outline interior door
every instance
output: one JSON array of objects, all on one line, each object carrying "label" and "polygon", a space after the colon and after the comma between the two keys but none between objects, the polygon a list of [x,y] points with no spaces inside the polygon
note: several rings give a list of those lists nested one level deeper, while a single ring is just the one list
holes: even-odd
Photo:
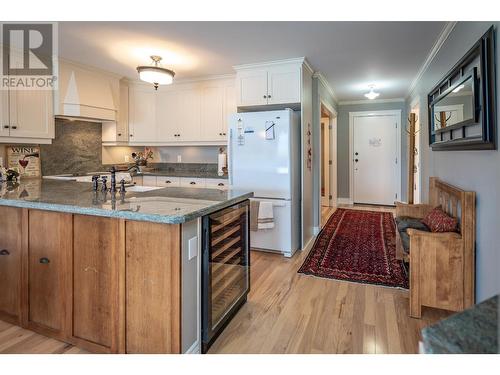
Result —
[{"label": "interior door", "polygon": [[322,206],[329,206],[330,204],[330,150],[330,141],[329,122],[330,122],[328,117],[321,118],[321,139],[322,145],[321,168],[321,202]]},{"label": "interior door", "polygon": [[397,158],[397,127],[398,119],[396,115],[371,115],[367,116],[355,116],[353,124],[353,148],[352,152],[353,164],[353,198],[355,203],[393,205],[398,196],[397,169],[399,165]]}]

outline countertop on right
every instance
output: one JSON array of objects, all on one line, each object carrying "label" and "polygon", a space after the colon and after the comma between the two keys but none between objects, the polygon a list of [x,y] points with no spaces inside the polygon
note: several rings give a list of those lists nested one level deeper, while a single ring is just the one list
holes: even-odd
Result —
[{"label": "countertop on right", "polygon": [[448,318],[441,321],[422,330],[423,345],[424,353],[435,354],[495,354],[499,353],[499,328],[498,324],[499,314],[499,296],[495,296],[464,311],[453,315]]}]

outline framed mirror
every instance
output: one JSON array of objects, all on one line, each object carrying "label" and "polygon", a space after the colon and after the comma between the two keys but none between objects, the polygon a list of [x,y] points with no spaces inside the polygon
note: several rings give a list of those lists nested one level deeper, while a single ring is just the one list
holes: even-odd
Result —
[{"label": "framed mirror", "polygon": [[428,94],[428,117],[429,144],[433,150],[467,150],[496,149],[496,114],[495,91],[496,84],[494,50],[494,43],[495,31],[493,25],[475,44],[467,53]]}]

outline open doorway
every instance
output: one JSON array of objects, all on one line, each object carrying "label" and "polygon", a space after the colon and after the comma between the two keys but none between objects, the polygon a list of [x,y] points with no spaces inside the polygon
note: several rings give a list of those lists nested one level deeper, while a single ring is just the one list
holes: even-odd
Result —
[{"label": "open doorway", "polygon": [[337,141],[336,112],[331,108],[322,103],[321,104],[320,135],[321,148],[320,177],[320,195],[322,212],[324,208],[333,207],[337,206],[337,164],[336,160],[337,152]]}]

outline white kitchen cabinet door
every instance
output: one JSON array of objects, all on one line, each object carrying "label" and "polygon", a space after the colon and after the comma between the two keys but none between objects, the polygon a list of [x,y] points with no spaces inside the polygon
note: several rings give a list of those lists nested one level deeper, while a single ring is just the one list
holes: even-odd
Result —
[{"label": "white kitchen cabinet door", "polygon": [[236,113],[237,111],[236,91],[234,85],[224,87],[225,92],[224,103],[224,117],[222,129],[222,134],[223,140],[228,140],[228,131],[230,118],[231,114]]},{"label": "white kitchen cabinet door", "polygon": [[9,108],[8,95],[8,91],[0,90],[0,137],[5,137],[9,136]]},{"label": "white kitchen cabinet door", "polygon": [[180,112],[180,120],[177,124],[178,134],[178,141],[183,142],[190,141],[188,142],[198,141],[200,137],[201,125],[201,94],[200,90],[194,89],[187,89],[185,90],[178,91],[180,101],[180,105],[178,109]]},{"label": "white kitchen cabinet door", "polygon": [[268,104],[267,94],[268,96],[268,77],[267,70],[250,70],[246,71],[239,71],[237,74],[237,102],[238,106],[247,106],[264,105]]},{"label": "white kitchen cabinet door", "polygon": [[10,111],[9,121],[11,137],[49,139],[54,138],[55,129],[54,125],[53,106],[53,92],[48,90],[13,90],[9,91]]},{"label": "white kitchen cabinet door", "polygon": [[116,127],[116,141],[121,142],[128,142],[129,120],[129,86],[121,82],[120,81],[119,96],[119,104],[118,117]]},{"label": "white kitchen cabinet door", "polygon": [[268,104],[278,104],[299,103],[301,100],[301,69],[296,65],[284,65],[282,66],[273,66],[268,69]]},{"label": "white kitchen cabinet door", "polygon": [[129,137],[130,143],[144,144],[146,142],[157,142],[156,109],[156,100],[157,92],[152,88],[143,88],[131,87],[129,90]]},{"label": "white kitchen cabinet door", "polygon": [[179,132],[178,125],[182,120],[182,110],[181,108],[182,100],[177,91],[172,90],[170,91],[161,91],[157,93],[156,108],[157,142],[173,142],[178,141],[180,137]]},{"label": "white kitchen cabinet door", "polygon": [[202,89],[201,104],[201,140],[206,141],[218,141],[223,139],[224,113],[225,87],[206,87]]}]

